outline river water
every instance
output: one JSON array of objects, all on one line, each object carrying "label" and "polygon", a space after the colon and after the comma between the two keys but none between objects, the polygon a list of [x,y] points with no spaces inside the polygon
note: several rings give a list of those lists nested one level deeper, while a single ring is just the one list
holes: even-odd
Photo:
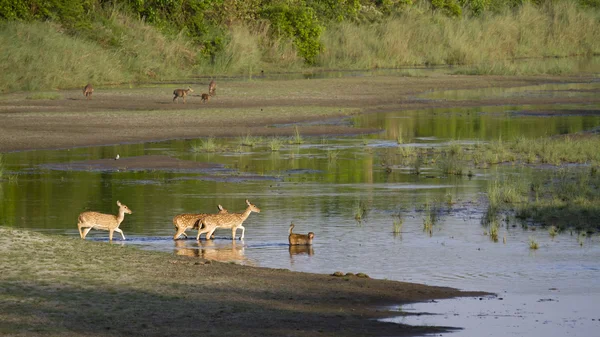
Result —
[{"label": "river water", "polygon": [[[600,324],[600,235],[581,237],[567,230],[552,238],[543,228],[519,226],[509,222],[501,227],[499,243],[491,241],[480,221],[486,206],[486,187],[491,178],[504,175],[532,175],[541,169],[515,166],[500,166],[483,169],[471,168],[471,176],[444,176],[431,164],[424,162],[421,175],[411,174],[411,169],[398,158],[399,147],[430,148],[522,137],[531,138],[578,132],[600,126],[599,106],[585,104],[585,96],[600,83],[562,84],[505,90],[453,91],[418,97],[431,100],[520,95],[565,95],[581,98],[582,104],[542,106],[503,106],[461,109],[440,109],[374,114],[327,122],[379,128],[382,133],[349,137],[303,137],[301,144],[291,144],[286,138],[278,151],[271,151],[268,138],[256,139],[256,146],[241,146],[241,139],[216,139],[217,153],[193,152],[192,148],[204,140],[188,140],[43,151],[29,151],[3,154],[4,180],[0,181],[0,224],[78,237],[77,214],[88,209],[114,214],[118,199],[135,212],[127,216],[121,226],[128,240],[115,239],[115,244],[137,245],[146,249],[265,267],[317,273],[362,272],[372,277],[497,293],[495,298],[458,299],[407,305],[395,308],[403,313],[428,313],[432,315],[400,315],[388,320],[393,322],[460,327],[454,335],[475,336],[595,336]],[[193,230],[188,240],[173,241],[172,217],[179,213],[215,212],[219,203],[232,212],[243,212],[247,198],[262,210],[247,218],[245,240],[232,241],[230,230],[217,230],[215,240],[197,242]],[[147,169],[139,170],[103,170],[84,165],[72,166],[74,162],[112,158],[117,154],[124,158],[152,155],[167,156],[187,161],[216,163],[222,166],[208,170]],[[290,249],[287,244],[288,227],[293,221],[297,233],[315,232],[313,247]],[[439,204],[438,220],[430,232],[422,230],[426,208],[435,203]],[[107,241],[107,232],[91,232],[87,239]],[[541,247],[530,251],[528,243],[533,236]],[[395,231],[394,220],[402,219],[402,227]],[[358,211],[363,212],[360,221],[355,218]],[[543,116],[525,115],[533,111]]]}]

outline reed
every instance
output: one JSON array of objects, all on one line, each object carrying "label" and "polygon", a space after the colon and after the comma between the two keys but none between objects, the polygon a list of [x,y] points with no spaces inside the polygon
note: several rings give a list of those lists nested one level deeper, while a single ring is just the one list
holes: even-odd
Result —
[{"label": "reed", "polygon": [[529,248],[532,250],[537,250],[539,247],[539,245],[536,239],[535,238],[530,236],[529,239]]},{"label": "reed", "polygon": [[279,138],[278,137],[274,137],[269,139],[268,144],[271,151],[274,152],[279,151],[282,145],[283,145],[283,141]]},{"label": "reed", "polygon": [[194,142],[196,143],[191,144],[191,151],[196,153],[203,152],[216,152],[217,150],[217,145],[214,137],[209,137],[205,139],[204,139],[199,142]]},{"label": "reed", "polygon": [[304,141],[301,135],[297,126],[294,126],[294,135],[290,142],[292,144],[300,144],[304,143]]}]

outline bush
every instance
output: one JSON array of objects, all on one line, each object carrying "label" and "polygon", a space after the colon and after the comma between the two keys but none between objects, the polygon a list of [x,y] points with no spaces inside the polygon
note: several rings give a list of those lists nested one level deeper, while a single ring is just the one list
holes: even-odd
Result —
[{"label": "bush", "polygon": [[260,14],[271,23],[272,32],[277,35],[281,35],[293,39],[295,45],[299,53],[309,65],[314,64],[318,55],[322,48],[320,38],[323,28],[318,19],[313,9],[306,6],[291,7],[285,4],[280,4],[267,7]]}]

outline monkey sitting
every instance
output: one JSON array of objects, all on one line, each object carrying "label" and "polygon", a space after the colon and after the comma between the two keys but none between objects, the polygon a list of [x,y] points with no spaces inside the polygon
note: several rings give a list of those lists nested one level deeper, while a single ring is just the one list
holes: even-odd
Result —
[{"label": "monkey sitting", "polygon": [[312,232],[307,233],[309,234],[295,234],[292,232],[295,225],[292,222],[289,229],[289,234],[288,238],[290,246],[291,245],[312,245],[312,241],[314,237],[314,233]]}]

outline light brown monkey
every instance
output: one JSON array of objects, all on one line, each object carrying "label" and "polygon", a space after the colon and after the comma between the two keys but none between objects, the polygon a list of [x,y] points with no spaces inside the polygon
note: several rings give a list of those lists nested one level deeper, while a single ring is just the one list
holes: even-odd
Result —
[{"label": "light brown monkey", "polygon": [[295,226],[292,222],[289,229],[289,233],[288,240],[290,245],[312,245],[312,241],[314,237],[314,233],[312,232],[307,233],[309,234],[295,234],[293,233],[293,229]]}]

